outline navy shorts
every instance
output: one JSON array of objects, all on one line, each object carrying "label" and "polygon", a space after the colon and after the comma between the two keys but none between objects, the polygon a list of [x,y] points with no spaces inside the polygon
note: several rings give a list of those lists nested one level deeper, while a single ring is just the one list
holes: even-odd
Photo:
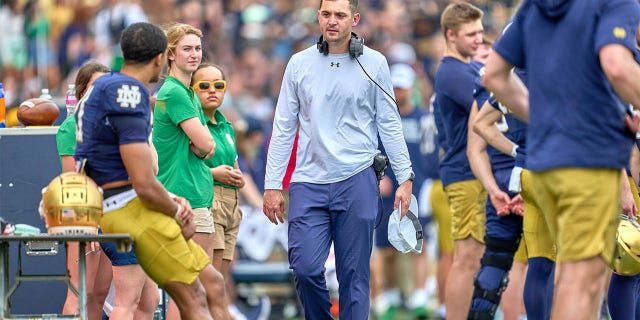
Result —
[{"label": "navy shorts", "polygon": [[[119,266],[128,265],[139,264],[138,260],[135,254],[135,243],[132,244],[132,248],[129,252],[121,253],[117,251],[115,242],[100,242],[100,245],[103,251],[110,260],[113,266]],[[98,233],[102,234],[101,229]]]}]

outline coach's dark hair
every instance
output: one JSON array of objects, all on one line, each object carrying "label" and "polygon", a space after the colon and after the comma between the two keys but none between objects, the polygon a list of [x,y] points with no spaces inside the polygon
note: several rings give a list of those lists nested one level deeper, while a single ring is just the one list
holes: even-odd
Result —
[{"label": "coach's dark hair", "polygon": [[128,26],[122,33],[120,43],[122,50],[124,61],[130,63],[145,63],[150,61],[160,53],[164,53],[167,47],[167,38],[163,30],[153,24],[145,22],[139,22]]},{"label": "coach's dark hair", "polygon": [[[349,4],[352,14],[354,14],[357,12],[358,4],[358,0],[348,0],[349,2]],[[322,7],[323,2],[324,0],[321,0],[320,3],[320,7]],[[334,0],[327,0],[325,1],[336,1]]]}]

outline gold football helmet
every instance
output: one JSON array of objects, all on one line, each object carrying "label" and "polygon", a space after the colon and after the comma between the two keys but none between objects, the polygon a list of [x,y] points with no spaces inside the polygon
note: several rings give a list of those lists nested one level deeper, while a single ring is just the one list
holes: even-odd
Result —
[{"label": "gold football helmet", "polygon": [[96,234],[103,211],[103,200],[102,191],[91,178],[83,174],[70,172],[66,172],[56,177],[42,191],[42,214],[45,220],[47,229],[49,234],[68,235]]},{"label": "gold football helmet", "polygon": [[616,241],[616,247],[613,259],[612,260],[609,265],[615,273],[626,276],[632,276],[640,273],[640,224],[634,219],[623,214],[617,230]]}]

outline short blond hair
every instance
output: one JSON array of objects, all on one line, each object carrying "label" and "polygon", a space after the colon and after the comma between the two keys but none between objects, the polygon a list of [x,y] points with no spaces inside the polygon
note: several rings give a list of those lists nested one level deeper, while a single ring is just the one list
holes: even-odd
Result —
[{"label": "short blond hair", "polygon": [[452,3],[446,7],[441,16],[441,28],[446,40],[446,32],[451,29],[455,34],[460,30],[461,25],[482,19],[483,15],[483,11],[471,4],[467,3]]}]

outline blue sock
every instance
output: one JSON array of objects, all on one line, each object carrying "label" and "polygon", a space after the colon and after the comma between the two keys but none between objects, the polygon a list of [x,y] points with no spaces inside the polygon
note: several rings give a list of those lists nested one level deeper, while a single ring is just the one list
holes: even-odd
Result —
[{"label": "blue sock", "polygon": [[638,296],[638,285],[640,281],[640,275],[632,276],[624,276],[613,273],[611,277],[608,293],[608,305],[610,314],[612,319],[636,319],[636,304]]},{"label": "blue sock", "polygon": [[540,257],[528,259],[528,269],[524,289],[524,303],[528,319],[550,319],[551,310],[553,295],[553,290],[554,270],[555,266],[554,262],[546,258]]}]

